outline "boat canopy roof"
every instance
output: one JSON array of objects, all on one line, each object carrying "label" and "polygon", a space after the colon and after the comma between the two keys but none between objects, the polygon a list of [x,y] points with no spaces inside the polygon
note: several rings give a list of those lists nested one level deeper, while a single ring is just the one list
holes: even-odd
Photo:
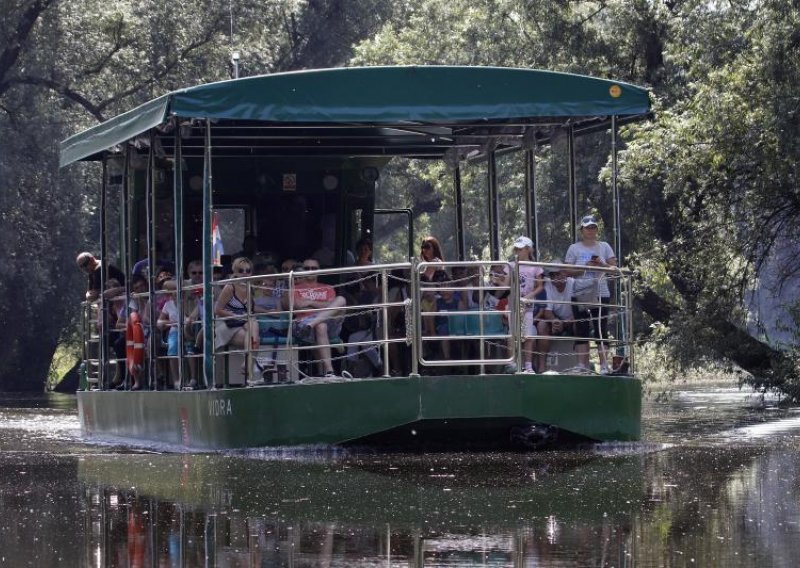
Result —
[{"label": "boat canopy roof", "polygon": [[[226,130],[230,154],[243,151],[245,143],[257,146],[256,155],[285,155],[287,151],[339,151],[349,154],[364,152],[385,155],[442,155],[449,146],[461,145],[457,138],[476,135],[493,136],[521,134],[519,129],[531,124],[573,125],[586,128],[607,125],[610,116],[633,119],[649,113],[650,102],[647,90],[625,83],[579,75],[529,69],[455,66],[389,66],[324,69],[272,74],[206,84],[171,92],[64,140],[61,144],[61,167],[82,159],[99,159],[106,150],[164,124],[174,117],[181,119],[212,119],[215,126]],[[291,136],[285,136],[286,128],[295,129]],[[309,144],[319,138],[324,141]]]}]

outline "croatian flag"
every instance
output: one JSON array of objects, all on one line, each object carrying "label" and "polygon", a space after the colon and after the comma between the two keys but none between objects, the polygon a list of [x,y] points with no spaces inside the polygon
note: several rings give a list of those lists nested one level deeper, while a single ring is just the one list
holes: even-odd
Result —
[{"label": "croatian flag", "polygon": [[224,253],[223,245],[218,224],[216,211],[212,216],[212,248],[213,266],[222,266],[221,258]]}]

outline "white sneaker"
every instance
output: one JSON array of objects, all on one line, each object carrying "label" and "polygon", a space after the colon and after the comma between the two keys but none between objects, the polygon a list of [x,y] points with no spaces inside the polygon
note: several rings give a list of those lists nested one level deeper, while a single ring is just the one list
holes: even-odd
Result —
[{"label": "white sneaker", "polygon": [[522,372],[525,374],[534,374],[536,373],[535,369],[531,368],[525,368]]},{"label": "white sneaker", "polygon": [[328,371],[330,372],[326,372],[322,378],[326,380],[343,379],[351,379],[353,378],[352,374],[347,371],[342,371],[341,375],[337,375],[332,371]]}]

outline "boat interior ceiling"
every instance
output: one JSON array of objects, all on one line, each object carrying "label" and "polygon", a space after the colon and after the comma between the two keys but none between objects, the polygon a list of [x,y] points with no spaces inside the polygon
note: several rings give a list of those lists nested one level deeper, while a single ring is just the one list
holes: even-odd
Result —
[{"label": "boat interior ceiling", "polygon": [[[281,125],[252,121],[215,120],[210,126],[212,158],[295,157],[403,157],[426,159],[442,159],[451,155],[460,160],[485,159],[487,150],[492,149],[499,153],[549,144],[560,131],[571,128],[575,137],[610,128],[610,116],[572,117],[567,120],[544,119],[496,122],[492,123],[440,125],[412,124],[391,126],[341,125]],[[181,151],[184,158],[203,158],[205,142],[205,121],[192,119],[180,122]],[[155,129],[156,151],[166,156],[174,155],[175,139],[175,119]],[[146,153],[150,137],[141,135],[128,142],[141,151]],[[622,125],[632,120],[620,117],[616,125]],[[122,146],[112,147],[112,154],[122,152]]]}]

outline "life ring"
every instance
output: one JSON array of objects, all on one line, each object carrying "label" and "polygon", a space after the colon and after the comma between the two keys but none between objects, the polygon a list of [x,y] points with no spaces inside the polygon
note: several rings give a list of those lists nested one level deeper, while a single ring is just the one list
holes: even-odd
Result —
[{"label": "life ring", "polygon": [[145,351],[145,342],[144,331],[137,312],[132,312],[128,320],[126,330],[126,358],[128,371],[133,375],[138,375],[143,367]]}]

